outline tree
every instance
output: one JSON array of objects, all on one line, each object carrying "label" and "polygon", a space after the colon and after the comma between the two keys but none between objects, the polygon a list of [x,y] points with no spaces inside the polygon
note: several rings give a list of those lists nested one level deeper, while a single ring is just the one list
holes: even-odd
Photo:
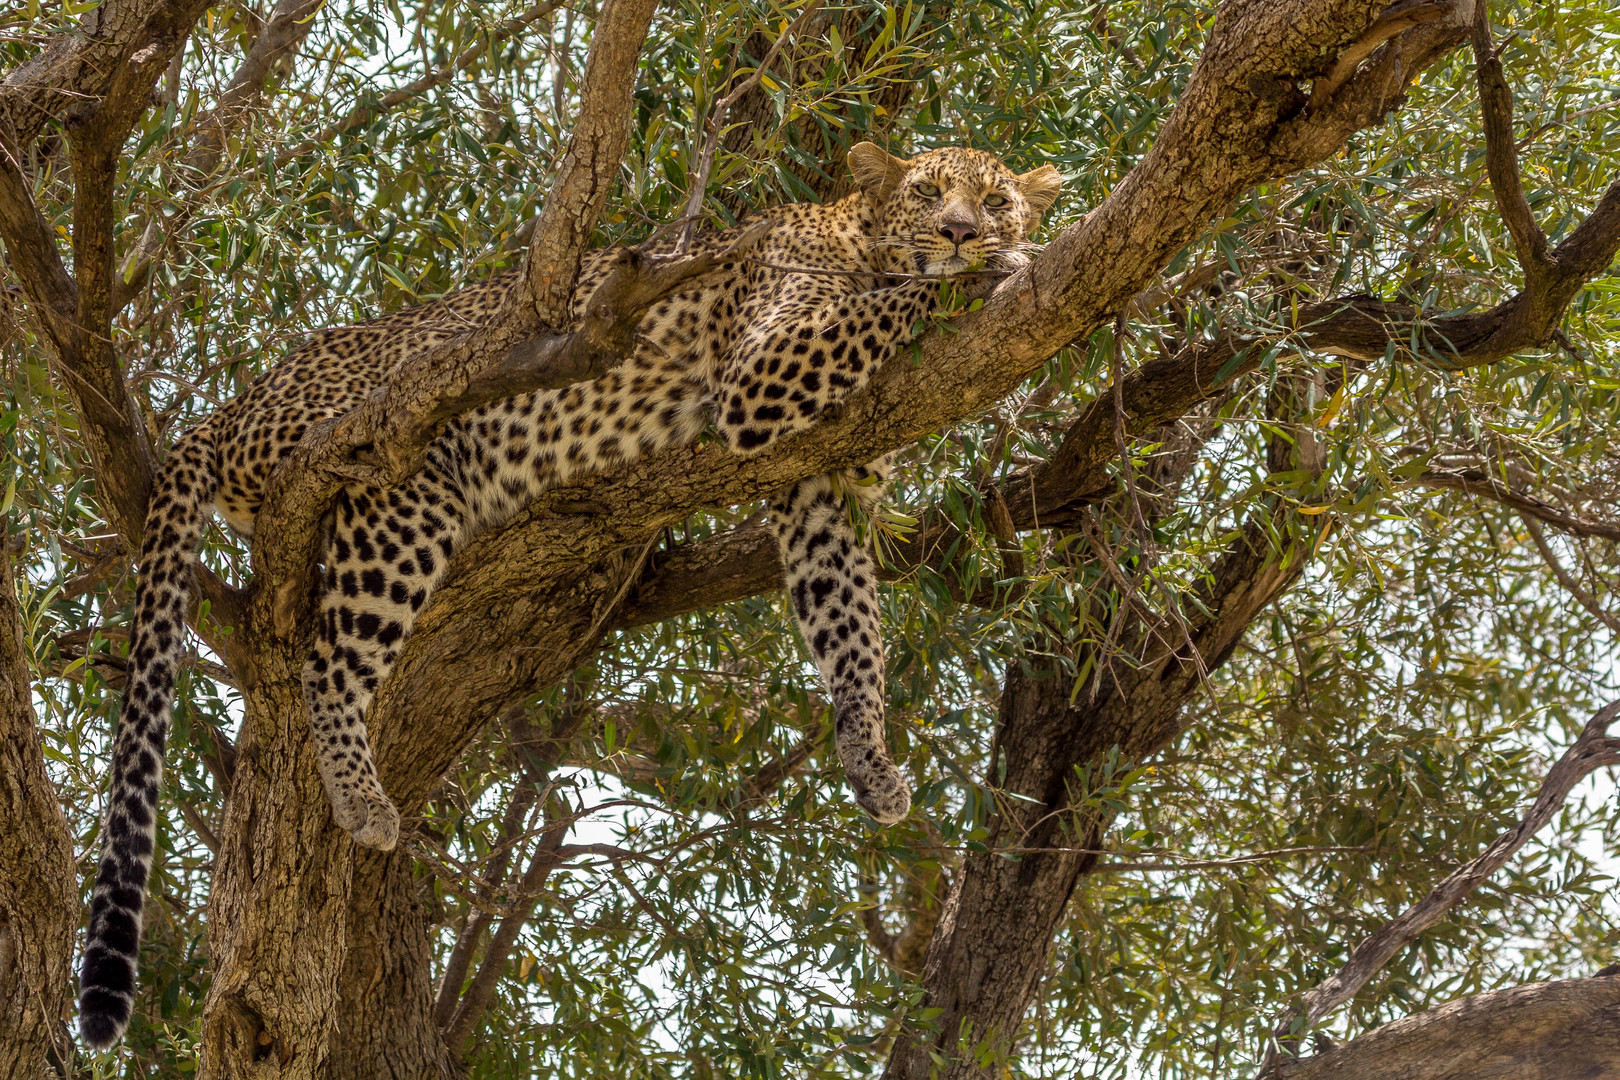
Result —
[{"label": "tree", "polygon": [[[0,956],[0,994],[37,1003],[14,1037],[34,1075],[67,1075],[65,928],[77,916],[66,881],[65,828],[38,796],[53,783],[77,852],[95,851],[96,806],[151,466],[175,434],[262,371],[303,332],[426,298],[527,258],[535,293],[492,327],[411,359],[366,406],[312,433],[276,478],[253,542],[210,535],[195,618],[199,661],[180,689],[137,1025],[111,1071],[216,1077],[984,1075],[1440,1076],[1495,1066],[1552,1078],[1616,1068],[1614,921],[1596,854],[1616,844],[1610,814],[1580,781],[1620,757],[1608,733],[1614,561],[1614,259],[1620,240],[1612,89],[1620,18],[1604,6],[1231,0],[1223,5],[675,5],[244,5],[108,0],[16,19],[0,94],[0,234],[8,259],[6,488],[21,600],[4,633],[35,678],[32,719],[9,651],[5,791],[26,794],[40,872],[0,847]],[[570,333],[557,314],[587,245],[638,240],[691,210],[722,223],[753,204],[839,194],[843,150],[869,132],[900,149],[966,141],[1069,176],[1035,263],[933,328],[839,417],[746,462],[707,441],[552,493],[462,554],[368,718],[385,783],[410,827],[400,851],[360,851],[332,824],[310,752],[298,688],[322,513],[343,475],[403,476],[438,421],[482,399],[572,380],[612,362],[627,318],[663,284],[630,271],[621,310]],[[891,512],[866,522],[889,573],[891,740],[919,788],[912,819],[880,833],[839,794],[825,704],[781,606],[775,557],[752,507],[786,482],[895,451],[908,463]]]}]

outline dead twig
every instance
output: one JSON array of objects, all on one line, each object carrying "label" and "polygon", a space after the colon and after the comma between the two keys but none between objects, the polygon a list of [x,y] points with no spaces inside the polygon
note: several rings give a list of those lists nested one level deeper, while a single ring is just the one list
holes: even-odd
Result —
[{"label": "dead twig", "polygon": [[[1402,0],[1382,12],[1362,36],[1341,54],[1327,74],[1314,82],[1306,109],[1313,111],[1321,109],[1354,74],[1360,63],[1390,39],[1415,26],[1449,17],[1455,7],[1449,0]],[[1480,8],[1487,5],[1481,0]]]}]

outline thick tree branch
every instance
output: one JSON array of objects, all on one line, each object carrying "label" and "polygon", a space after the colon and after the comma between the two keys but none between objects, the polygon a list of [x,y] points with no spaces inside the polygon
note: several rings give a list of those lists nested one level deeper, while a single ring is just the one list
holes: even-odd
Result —
[{"label": "thick tree branch", "polygon": [[[1293,1013],[1276,1027],[1272,1035],[1280,1044],[1289,1045],[1336,1007],[1348,1000],[1399,951],[1464,899],[1505,864],[1558,811],[1574,786],[1597,769],[1620,763],[1620,738],[1609,737],[1606,730],[1620,712],[1620,700],[1597,711],[1574,743],[1548,773],[1529,812],[1516,827],[1502,834],[1478,857],[1452,873],[1418,903],[1356,947],[1341,969],[1305,995]],[[1268,1050],[1268,1060],[1277,1060],[1276,1046]]]},{"label": "thick tree branch", "polygon": [[40,52],[10,73],[0,84],[0,139],[19,150],[26,149],[49,119],[63,115],[71,106],[103,96],[130,52],[128,48],[153,18],[191,7],[187,0],[108,0],[82,15],[76,30],[55,36]]},{"label": "thick tree branch", "polygon": [[1467,997],[1391,1023],[1317,1056],[1280,1061],[1273,1074],[1276,1080],[1452,1080],[1459,1078],[1518,1080],[1569,1080],[1612,1076],[1620,1072],[1620,977],[1613,976],[1528,985]]},{"label": "thick tree branch", "polygon": [[540,215],[524,267],[526,285],[541,327],[560,328],[567,325],[571,299],[582,259],[620,167],[630,136],[629,116],[639,57],[655,7],[655,0],[605,0],[594,28],[582,83],[581,101],[570,141]]}]

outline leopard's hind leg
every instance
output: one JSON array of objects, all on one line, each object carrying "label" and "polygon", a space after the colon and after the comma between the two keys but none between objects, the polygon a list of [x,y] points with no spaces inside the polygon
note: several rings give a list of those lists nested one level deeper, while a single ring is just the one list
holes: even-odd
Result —
[{"label": "leopard's hind leg", "polygon": [[349,489],[338,498],[315,642],[303,673],[304,694],[320,771],[337,822],[363,845],[389,851],[397,842],[399,814],[379,782],[364,719],[377,687],[394,665],[418,614],[441,579],[466,530],[466,507],[453,476],[455,469],[443,454],[434,454],[422,471],[393,490]]},{"label": "leopard's hind leg", "polygon": [[910,809],[910,790],[886,749],[884,710],[884,656],[878,610],[876,565],[852,524],[843,493],[847,486],[864,502],[875,502],[880,489],[860,480],[887,475],[887,462],[837,475],[823,475],[794,484],[772,500],[770,519],[783,561],[786,581],[799,628],[831,693],[835,709],[837,750],[859,805],[879,823],[888,824],[903,819]]}]

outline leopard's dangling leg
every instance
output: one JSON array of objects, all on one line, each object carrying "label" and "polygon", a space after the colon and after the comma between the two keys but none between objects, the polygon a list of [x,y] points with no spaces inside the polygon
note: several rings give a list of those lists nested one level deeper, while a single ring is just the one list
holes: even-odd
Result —
[{"label": "leopard's dangling leg", "polygon": [[[794,484],[771,501],[770,520],[783,561],[787,585],[800,631],[833,698],[837,750],[859,805],[881,825],[904,819],[910,808],[910,790],[886,749],[884,713],[884,657],[878,611],[876,565],[850,520],[841,487],[855,478],[856,469],[842,476],[824,475]],[[876,501],[877,486],[855,486],[856,495]],[[879,475],[886,474],[886,462],[868,469]]]},{"label": "leopard's dangling leg", "polygon": [[442,578],[450,558],[465,534],[466,507],[451,476],[454,470],[442,453],[434,452],[423,471],[393,490],[349,489],[337,499],[333,536],[326,558],[326,578],[315,642],[303,674],[304,695],[320,771],[336,820],[361,845],[390,851],[398,840],[399,814],[380,784],[366,732],[365,717],[377,687],[394,665],[426,600]]}]

